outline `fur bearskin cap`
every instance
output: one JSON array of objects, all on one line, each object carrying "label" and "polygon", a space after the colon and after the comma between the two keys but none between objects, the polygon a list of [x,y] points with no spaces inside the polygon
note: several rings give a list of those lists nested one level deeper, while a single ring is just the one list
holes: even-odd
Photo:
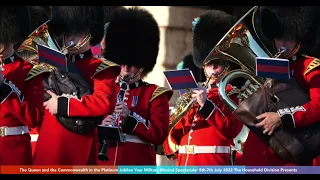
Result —
[{"label": "fur bearskin cap", "polygon": [[199,68],[194,64],[193,59],[193,55],[190,53],[184,56],[182,61],[181,64],[181,68],[179,69],[187,69],[191,70],[197,82],[202,82],[203,79],[201,78],[205,77],[203,70],[204,69]]},{"label": "fur bearskin cap", "polygon": [[309,35],[305,38],[300,52],[303,54],[307,54],[307,55],[315,57],[320,58],[320,20],[319,22],[320,16],[320,6],[313,6],[314,9],[312,26],[309,29]]},{"label": "fur bearskin cap", "polygon": [[105,23],[109,22],[111,18],[114,11],[121,8],[122,9],[126,8],[122,6],[103,6],[104,8],[104,21]]},{"label": "fur bearskin cap", "polygon": [[52,6],[52,22],[53,32],[58,36],[65,34],[74,33],[87,32],[91,33],[92,38],[89,45],[94,46],[102,41],[104,33],[104,10],[103,6]]},{"label": "fur bearskin cap", "polygon": [[144,69],[143,74],[147,74],[152,71],[156,63],[157,58],[159,49],[160,31],[157,23],[152,14],[146,10],[137,7],[133,7],[128,9],[120,8],[115,11],[107,29],[105,40],[105,45],[106,49],[104,53],[104,57],[118,64],[123,65],[129,65]]},{"label": "fur bearskin cap", "polygon": [[30,27],[30,14],[28,9],[27,6],[1,6],[0,9],[0,43],[2,44],[6,44],[6,45],[11,43],[18,44],[22,43],[28,36],[31,28]]},{"label": "fur bearskin cap", "polygon": [[267,38],[272,41],[276,38],[290,40],[296,40],[300,42],[304,40],[309,33],[310,26],[312,25],[313,8],[309,6],[288,6],[284,7],[278,6],[260,6],[260,18],[262,31]]},{"label": "fur bearskin cap", "polygon": [[28,6],[30,12],[31,30],[32,31],[33,31],[39,27],[41,25],[49,20],[50,20],[51,16],[50,10],[50,8],[48,5],[47,7],[43,6]]},{"label": "fur bearskin cap", "polygon": [[235,17],[223,11],[219,10],[210,10],[200,15],[199,19],[194,21],[193,38],[193,58],[194,62],[199,68],[203,68],[203,63],[205,59],[211,51],[228,31],[229,31],[236,22]]}]

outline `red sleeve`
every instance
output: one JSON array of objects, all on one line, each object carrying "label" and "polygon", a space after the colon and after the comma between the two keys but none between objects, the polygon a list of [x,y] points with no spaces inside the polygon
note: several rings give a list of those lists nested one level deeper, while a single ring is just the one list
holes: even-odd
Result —
[{"label": "red sleeve", "polygon": [[243,123],[238,120],[232,113],[232,112],[223,105],[218,97],[214,97],[212,98],[207,100],[203,107],[199,109],[199,114],[205,118],[211,126],[213,126],[217,132],[223,139],[228,140],[234,138],[238,135],[241,130],[243,126]]},{"label": "red sleeve", "polygon": [[133,133],[145,141],[157,145],[159,145],[163,143],[167,137],[169,132],[169,105],[168,101],[169,101],[168,97],[165,93],[160,95],[156,98],[150,103],[150,119],[147,120],[143,118],[138,114],[132,111],[130,113],[123,126],[124,130],[128,132]]},{"label": "red sleeve", "polygon": [[163,144],[165,154],[168,156],[169,155],[176,155],[179,149],[180,142],[184,134],[184,125],[183,127],[184,118],[182,118],[174,127],[169,133],[168,137],[165,140]]},{"label": "red sleeve", "polygon": [[307,80],[309,88],[310,101],[302,106],[298,106],[289,108],[281,109],[278,110],[278,114],[280,115],[282,123],[284,128],[289,129],[297,128],[307,126],[320,121],[320,85],[319,87],[320,81],[320,69],[315,69],[305,76],[306,81]]},{"label": "red sleeve", "polygon": [[84,96],[80,99],[74,98],[75,97],[60,96],[58,99],[58,115],[63,116],[73,117],[77,116],[86,117],[94,117],[101,116],[107,114],[111,114],[114,110],[116,102],[116,97],[114,92],[116,91],[116,85],[115,81],[116,77],[116,73],[109,69],[107,69],[99,73],[93,77],[93,94]]},{"label": "red sleeve", "polygon": [[23,90],[22,94],[15,86],[15,85],[10,82],[6,81],[6,83],[2,87],[1,94],[3,90],[8,92],[11,91],[10,95],[9,93],[4,93],[8,95],[6,99],[3,99],[2,105],[19,119],[22,123],[31,128],[36,128],[42,120],[44,110],[43,108],[44,94],[44,90],[43,81],[45,75],[41,74],[25,82],[24,92]]}]

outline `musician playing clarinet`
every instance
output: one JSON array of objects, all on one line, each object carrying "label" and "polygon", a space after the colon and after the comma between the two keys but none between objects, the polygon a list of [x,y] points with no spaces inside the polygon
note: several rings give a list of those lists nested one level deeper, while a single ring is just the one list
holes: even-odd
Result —
[{"label": "musician playing clarinet", "polygon": [[34,128],[38,126],[43,116],[43,102],[44,92],[43,81],[49,74],[49,70],[44,67],[35,66],[18,56],[15,51],[28,36],[33,31],[30,27],[30,18],[27,6],[2,6],[0,9],[0,79],[0,107],[1,111],[0,118],[0,165],[32,165],[32,153],[30,139],[29,128]]},{"label": "musician playing clarinet", "polygon": [[106,32],[105,44],[106,48],[103,56],[107,59],[111,59],[121,66],[121,71],[117,81],[119,83],[115,92],[119,92],[120,88],[120,82],[124,76],[129,76],[128,88],[125,93],[123,102],[117,103],[114,112],[120,113],[120,123],[118,119],[114,119],[111,114],[103,121],[102,125],[112,125],[116,121],[122,125],[122,133],[126,133],[125,142],[111,142],[109,146],[108,153],[109,160],[105,162],[100,161],[99,165],[156,165],[156,161],[155,146],[162,144],[168,135],[169,123],[169,101],[173,93],[171,90],[152,84],[147,83],[142,80],[155,66],[159,48],[160,33],[158,25],[151,13],[141,8],[134,7],[128,9],[122,8],[115,10]]},{"label": "musician playing clarinet", "polygon": [[[311,30],[313,25],[311,16],[314,7],[306,6],[274,7],[263,6],[260,7],[261,27],[264,34],[273,44],[276,51],[285,50],[279,58],[289,59],[291,75],[296,79],[303,89],[304,89],[309,93],[310,99],[308,103],[286,109],[280,109],[276,112],[266,112],[256,117],[262,121],[255,125],[264,129],[263,133],[271,135],[277,127],[281,126],[285,129],[290,130],[297,128],[301,128],[312,124],[320,120],[320,91],[319,87],[320,81],[320,63],[319,59],[310,56],[304,55],[306,42],[307,37],[312,33]],[[238,165],[258,166],[271,166],[294,165],[283,161],[274,154],[270,148],[266,145],[253,133],[249,133],[247,141],[244,145],[244,152],[242,157],[237,162]],[[304,164],[307,165],[312,165],[312,162]]]},{"label": "musician playing clarinet", "polygon": [[[54,71],[54,78],[44,82],[47,92],[50,96],[44,103],[45,113],[34,155],[34,165],[96,165],[98,151],[97,147],[98,141],[96,126],[86,124],[89,120],[99,120],[98,117],[113,113],[115,107],[116,97],[114,93],[116,89],[116,78],[120,72],[120,66],[112,62],[93,56],[90,48],[101,42],[103,35],[103,7],[97,6],[52,6],[52,30],[56,36],[62,38],[64,48],[67,52],[68,72],[58,71]],[[57,92],[56,86],[61,83],[54,80],[58,78],[66,78],[62,80],[72,80],[66,88],[75,86],[78,88],[73,92],[69,94],[63,92]],[[79,98],[83,88],[88,86],[90,93],[83,95]],[[74,129],[70,128],[65,122],[74,123]],[[56,90],[54,93],[50,89]],[[81,82],[76,80],[82,79]],[[77,121],[73,121],[76,117]],[[83,129],[80,133],[79,129]],[[100,124],[103,118],[101,117]],[[64,89],[57,89],[61,91]],[[97,123],[95,121],[91,124]],[[89,130],[86,129],[90,126]]]},{"label": "musician playing clarinet", "polygon": [[[222,103],[218,95],[218,89],[216,84],[220,81],[221,77],[231,69],[231,62],[215,57],[211,59],[206,59],[209,53],[235,23],[234,17],[222,11],[216,10],[212,10],[204,13],[193,22],[194,26],[193,31],[193,50],[194,62],[199,68],[203,68],[208,82],[204,83],[205,88],[201,88],[194,90],[192,96],[197,102],[191,110],[178,122],[170,133],[164,144],[164,148],[166,155],[170,158],[177,158],[177,165],[185,166],[190,165],[229,165],[233,163],[233,159],[231,155],[232,150],[233,140],[238,134],[244,125],[235,118],[229,110]],[[227,91],[231,91],[232,87],[228,86]]]}]

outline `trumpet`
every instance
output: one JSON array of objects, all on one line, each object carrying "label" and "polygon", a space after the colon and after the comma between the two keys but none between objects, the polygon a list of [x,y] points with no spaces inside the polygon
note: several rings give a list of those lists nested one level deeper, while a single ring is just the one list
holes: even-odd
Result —
[{"label": "trumpet", "polygon": [[[112,125],[104,126],[104,128],[109,128],[110,132],[113,130],[116,130],[116,132],[113,131],[113,134],[110,135],[113,136],[115,132],[116,134],[115,136],[120,138],[120,134],[122,122],[119,117],[120,117],[120,113],[116,112],[114,112],[113,115],[112,114],[114,120],[113,121]],[[110,140],[108,140],[105,138],[103,138],[103,144],[101,149],[98,155],[98,158],[99,160],[104,162],[109,160],[108,155],[108,150],[110,142]],[[120,83],[120,89],[119,93],[117,97],[117,103],[122,102],[124,99],[125,92],[127,89],[129,80],[128,76],[124,76],[126,77],[123,77]],[[110,138],[113,139],[119,139],[117,138]],[[106,135],[108,139],[108,135]],[[98,129],[99,131],[99,128]]]}]

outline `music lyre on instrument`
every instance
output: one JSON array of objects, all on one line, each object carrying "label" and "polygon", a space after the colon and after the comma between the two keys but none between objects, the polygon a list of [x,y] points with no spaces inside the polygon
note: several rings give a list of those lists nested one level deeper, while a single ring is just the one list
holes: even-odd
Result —
[{"label": "music lyre on instrument", "polygon": [[[112,116],[114,120],[113,121],[112,125],[106,125],[108,126],[100,125],[98,127],[98,134],[100,142],[103,142],[103,145],[98,155],[98,159],[101,161],[107,161],[109,160],[108,155],[108,149],[110,141],[120,142],[124,142],[125,140],[123,136],[122,137],[122,132],[121,128],[122,122],[120,118],[120,114],[116,112],[114,112]],[[127,90],[129,78],[130,77],[126,76],[121,79],[120,84],[120,89],[119,93],[117,97],[117,103],[122,102],[124,99],[125,91]]]}]

